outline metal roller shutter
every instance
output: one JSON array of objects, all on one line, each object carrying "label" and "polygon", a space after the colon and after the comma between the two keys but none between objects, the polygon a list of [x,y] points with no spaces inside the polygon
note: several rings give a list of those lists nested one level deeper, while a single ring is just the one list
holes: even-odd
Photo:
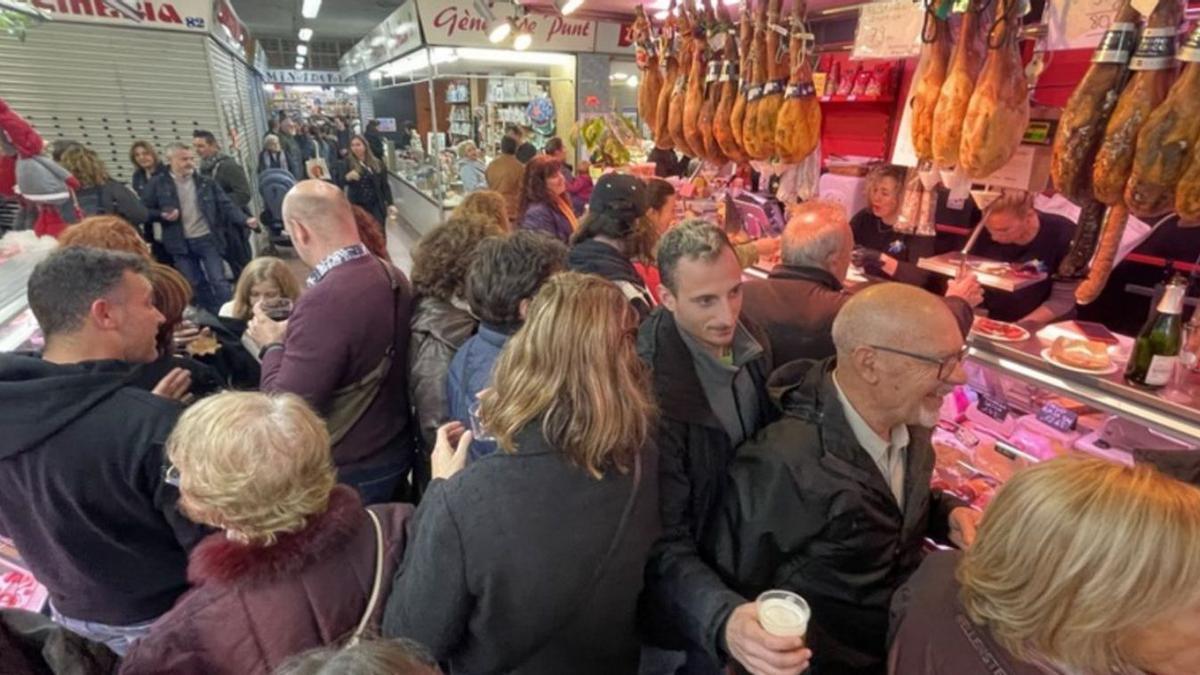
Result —
[{"label": "metal roller shutter", "polygon": [[[261,149],[261,141],[265,133],[264,111],[256,108],[250,94],[253,78],[247,65],[216,42],[210,40],[207,44],[208,57],[216,94],[215,101],[221,115],[222,125],[209,129],[221,139],[223,147],[245,168],[255,194],[253,203],[255,213],[260,207],[256,186],[257,156]],[[236,129],[238,137],[236,147],[229,133],[229,129]]]},{"label": "metal roller shutter", "polygon": [[160,149],[174,141],[190,144],[194,128],[220,129],[219,119],[205,46],[210,40],[203,35],[52,22],[30,29],[24,42],[0,37],[0,93],[13,109],[28,119],[48,142],[61,138],[85,142],[101,156],[113,177],[127,182],[133,170],[127,154],[134,139],[146,139]]}]

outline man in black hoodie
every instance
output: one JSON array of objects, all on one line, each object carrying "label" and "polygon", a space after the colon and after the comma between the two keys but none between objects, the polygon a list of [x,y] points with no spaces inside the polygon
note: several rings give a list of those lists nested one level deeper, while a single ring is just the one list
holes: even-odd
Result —
[{"label": "man in black hoodie", "polygon": [[179,406],[166,398],[169,389],[186,388],[186,377],[173,372],[153,394],[129,385],[132,364],[151,362],[157,357],[155,334],[164,319],[155,307],[146,263],[133,255],[73,246],[54,253],[36,267],[28,283],[28,302],[47,340],[42,358],[13,354],[0,354],[0,426],[5,432],[0,447],[0,535],[12,538],[37,579],[48,588],[56,619],[66,627],[104,643],[120,654],[187,589],[187,551],[204,532],[176,511],[177,489],[166,483],[162,447],[179,414]]},{"label": "man in black hoodie", "polygon": [[797,638],[779,638],[766,633],[757,622],[753,595],[747,598],[725,584],[711,563],[698,550],[709,516],[718,507],[735,448],[777,416],[767,397],[766,382],[772,366],[771,348],[765,334],[742,314],[742,271],[733,247],[718,226],[692,219],[664,234],[656,258],[661,272],[663,304],[640,326],[638,352],[653,369],[653,382],[660,409],[658,438],[661,517],[664,533],[651,551],[642,606],[642,621],[653,644],[687,652],[683,673],[719,674],[724,660],[733,658],[755,673],[799,673],[806,667],[809,654]]}]

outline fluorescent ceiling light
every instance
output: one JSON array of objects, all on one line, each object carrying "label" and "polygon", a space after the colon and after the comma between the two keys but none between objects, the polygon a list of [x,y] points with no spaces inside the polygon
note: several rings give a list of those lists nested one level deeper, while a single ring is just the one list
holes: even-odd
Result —
[{"label": "fluorescent ceiling light", "polygon": [[512,30],[512,24],[509,19],[497,19],[490,24],[488,30],[488,36],[489,42],[496,44],[501,42],[509,36]]},{"label": "fluorescent ceiling light", "polygon": [[307,19],[314,19],[317,17],[321,7],[322,0],[303,0],[301,12],[302,16]]},{"label": "fluorescent ceiling light", "polygon": [[555,0],[554,4],[562,16],[566,16],[577,10],[584,2],[584,0]]},{"label": "fluorescent ceiling light", "polygon": [[306,27],[300,29],[298,35],[299,40],[306,42],[310,40],[313,34],[313,29]]},{"label": "fluorescent ceiling light", "polygon": [[532,34],[523,30],[515,36],[513,43],[513,47],[515,50],[522,51],[526,50],[531,46],[533,38]]},{"label": "fluorescent ceiling light", "polygon": [[298,44],[296,48],[297,54],[301,56],[307,56],[309,48],[307,44]]},{"label": "fluorescent ceiling light", "polygon": [[356,86],[349,86],[344,89],[346,94],[351,96],[355,96],[360,92]]},{"label": "fluorescent ceiling light", "polygon": [[525,65],[552,65],[569,66],[574,64],[574,57],[568,54],[539,52],[517,52],[505,50],[461,47],[455,50],[459,59],[471,61],[498,63],[515,63]]},{"label": "fluorescent ceiling light", "polygon": [[295,70],[303,70],[305,66],[301,63],[297,63],[295,66]]}]

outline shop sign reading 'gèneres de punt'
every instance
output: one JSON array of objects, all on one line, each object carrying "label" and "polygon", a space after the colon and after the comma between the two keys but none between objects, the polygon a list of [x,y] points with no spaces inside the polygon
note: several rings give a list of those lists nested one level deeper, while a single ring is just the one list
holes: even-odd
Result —
[{"label": "shop sign reading 'g\u00e8neres de punt'", "polygon": [[[472,0],[417,0],[418,10],[426,43],[430,45],[492,47],[487,38],[488,21],[476,11]],[[528,30],[533,36],[533,48],[540,51],[563,52],[589,52],[594,50],[596,34],[596,22],[554,15],[530,14],[518,19],[518,29]],[[514,15],[514,5],[498,2],[491,9],[498,18]]]}]

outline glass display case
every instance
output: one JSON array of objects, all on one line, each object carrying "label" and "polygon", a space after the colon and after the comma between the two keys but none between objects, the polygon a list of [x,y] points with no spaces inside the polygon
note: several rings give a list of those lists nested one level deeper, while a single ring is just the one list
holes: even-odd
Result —
[{"label": "glass display case", "polygon": [[1054,336],[1073,330],[1074,321],[1052,325],[1022,340],[1001,343],[974,333],[968,338],[970,350],[965,366],[969,383],[958,387],[943,402],[941,421],[932,438],[937,457],[933,486],[952,491],[978,508],[985,508],[999,486],[1021,468],[1071,452],[1081,452],[1128,464],[1140,457],[1157,456],[1200,448],[1200,376],[1179,365],[1170,385],[1155,391],[1127,385],[1122,375],[1131,339],[1116,335],[1117,343],[1110,347],[1111,365],[1097,372],[1086,372],[1053,363],[1050,348]]}]

